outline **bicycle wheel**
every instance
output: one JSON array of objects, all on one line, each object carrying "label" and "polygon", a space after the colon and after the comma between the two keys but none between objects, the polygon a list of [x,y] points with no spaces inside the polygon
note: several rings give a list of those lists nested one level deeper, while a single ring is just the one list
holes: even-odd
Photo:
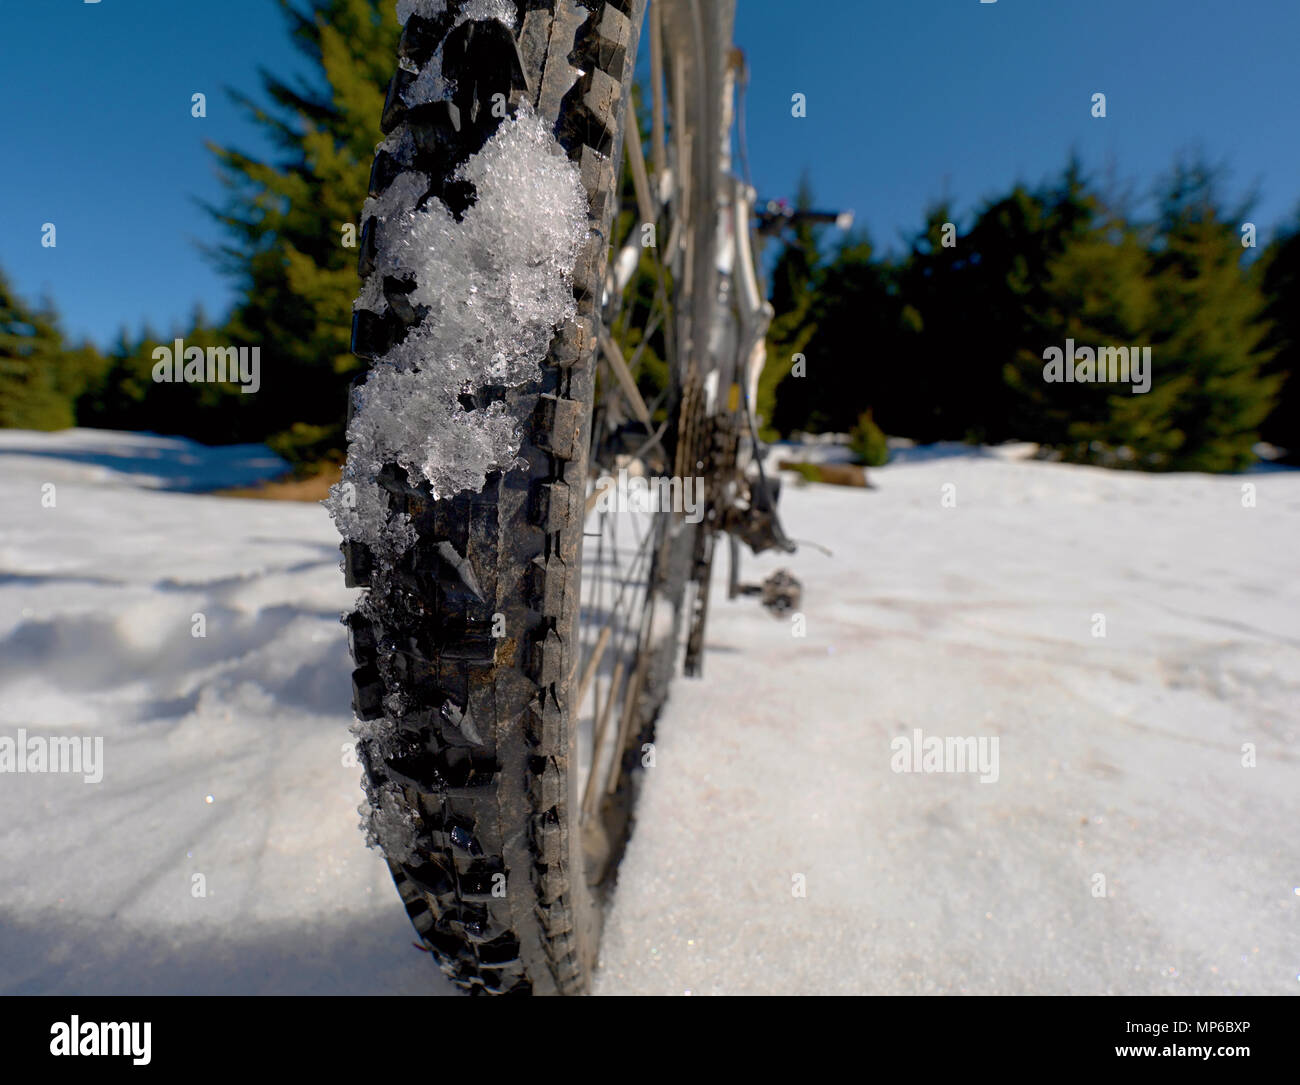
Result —
[{"label": "bicycle wheel", "polygon": [[369,837],[383,851],[413,926],[453,982],[474,993],[574,993],[587,989],[598,942],[603,898],[628,829],[638,757],[673,669],[681,625],[680,602],[696,531],[680,518],[655,516],[624,545],[602,528],[588,570],[612,570],[621,595],[597,587],[605,576],[581,576],[596,392],[595,362],[626,106],[645,0],[407,0],[397,71],[390,85],[364,219],[359,267],[365,283],[354,318],[353,350],[373,363],[350,396],[348,464],[328,503],[342,533],[346,582],[367,589],[346,622],[354,661],[354,703]]}]

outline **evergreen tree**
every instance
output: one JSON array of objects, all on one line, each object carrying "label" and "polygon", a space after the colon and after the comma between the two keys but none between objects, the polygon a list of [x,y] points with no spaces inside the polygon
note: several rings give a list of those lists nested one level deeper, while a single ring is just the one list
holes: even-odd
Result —
[{"label": "evergreen tree", "polygon": [[[1049,265],[1046,281],[1028,309],[1032,328],[1032,346],[1022,348],[1005,374],[1008,387],[1017,395],[1016,416],[1021,435],[1057,449],[1076,461],[1090,461],[1105,444],[1115,445],[1114,418],[1128,409],[1126,402],[1134,397],[1129,384],[1047,382],[1044,353],[1049,347],[1065,352],[1067,339],[1094,351],[1105,345],[1135,350],[1151,343],[1155,304],[1150,273],[1150,256],[1136,231],[1112,215],[1096,230],[1074,238]],[[1153,383],[1148,394],[1156,411],[1168,409],[1177,386]]]},{"label": "evergreen tree", "polygon": [[55,386],[60,337],[51,315],[29,308],[14,293],[7,279],[0,274],[0,426],[33,429],[51,430],[65,428],[73,424],[71,405]]},{"label": "evergreen tree", "polygon": [[[942,203],[928,209],[925,224],[911,239],[908,251],[895,273],[901,303],[899,348],[870,405],[877,423],[888,433],[908,436],[922,442],[962,436],[966,429],[965,408],[954,391],[969,362],[969,344],[954,341],[973,329],[963,322],[971,281],[972,262],[961,250],[962,240],[945,230],[954,217],[948,204]],[[944,244],[946,234],[956,244]]]},{"label": "evergreen tree", "polygon": [[375,146],[382,138],[379,121],[400,31],[391,3],[378,0],[314,0],[306,7],[280,0],[297,45],[313,66],[313,77],[292,84],[274,73],[263,73],[263,85],[270,102],[265,108],[238,94],[235,98],[271,139],[280,156],[265,162],[233,148],[213,147],[228,194],[225,207],[212,210],[231,238],[215,255],[220,265],[239,280],[241,296],[227,329],[230,342],[262,348],[262,388],[253,397],[262,432],[282,431],[276,446],[289,455],[315,456],[328,446],[342,447],[347,385],[359,366],[349,350],[352,303],[359,288],[356,270],[358,249],[344,246],[343,226],[358,223]]},{"label": "evergreen tree", "polygon": [[860,415],[878,401],[883,384],[896,373],[897,307],[892,297],[888,267],[875,258],[873,246],[865,233],[859,232],[847,237],[827,266],[817,271],[813,299],[808,306],[801,344],[807,355],[807,376],[799,378],[789,374],[779,385],[773,423],[784,434],[796,429],[826,432],[848,432],[858,424]]},{"label": "evergreen tree", "polygon": [[[769,440],[792,428],[803,428],[807,423],[802,407],[792,404],[778,409],[779,397],[803,402],[808,391],[798,383],[808,378],[792,375],[796,354],[806,354],[815,330],[813,307],[819,288],[818,278],[823,260],[821,249],[822,230],[813,222],[798,222],[783,240],[770,277],[770,301],[775,313],[767,335],[767,359],[759,379],[756,410],[760,420],[760,433]],[[809,176],[806,171],[801,177],[795,200],[795,210],[806,211],[813,209],[814,194]],[[788,421],[792,418],[799,419],[792,426]]]},{"label": "evergreen tree", "polygon": [[1280,376],[1283,381],[1276,406],[1261,426],[1261,437],[1287,450],[1289,462],[1300,462],[1300,215],[1295,223],[1268,247],[1259,264],[1263,292],[1268,300],[1267,316],[1272,327],[1265,345],[1275,353],[1266,370],[1270,376]]},{"label": "evergreen tree", "polygon": [[[1241,213],[1225,214],[1218,201],[1213,173],[1201,165],[1178,165],[1160,189],[1157,220],[1146,226],[1130,226],[1113,209],[1090,222],[1084,217],[1063,235],[1065,246],[1049,263],[1042,292],[1024,295],[1034,333],[1005,376],[1014,393],[1018,434],[1055,448],[1074,460],[1153,469],[1223,471],[1239,469],[1251,463],[1258,426],[1269,411],[1278,381],[1263,374],[1269,355],[1262,342],[1267,332],[1257,274],[1243,269],[1241,247],[1234,225]],[[1067,337],[1079,348],[1125,347],[1130,351],[1130,383],[1044,382],[1044,347],[1064,348]],[[1151,348],[1149,391],[1134,392],[1133,352]]]},{"label": "evergreen tree", "polygon": [[153,426],[144,406],[151,382],[151,365],[146,349],[150,345],[144,335],[133,338],[124,326],[108,353],[104,369],[99,379],[91,384],[77,403],[77,418],[80,425],[95,428],[125,430],[145,430],[158,428],[162,422],[156,419]]},{"label": "evergreen tree", "polygon": [[87,384],[95,378],[104,363],[91,345],[70,346],[65,343],[51,306],[29,307],[16,294],[6,276],[0,272],[0,427],[51,430],[66,428],[76,424],[75,401]]},{"label": "evergreen tree", "polygon": [[76,408],[78,424],[97,428],[134,430],[183,435],[212,445],[263,439],[256,394],[244,394],[236,381],[158,382],[154,378],[156,348],[165,347],[175,353],[175,340],[182,339],[185,349],[228,346],[226,334],[211,323],[201,305],[196,307],[187,325],[164,336],[147,327],[134,337],[124,328],[103,363],[103,370],[78,399]]},{"label": "evergreen tree", "polygon": [[1007,380],[1007,367],[1030,350],[1042,350],[1032,314],[1044,308],[1049,266],[1073,238],[1089,230],[1095,209],[1076,162],[1070,161],[1057,184],[1033,190],[1017,184],[1009,194],[986,204],[967,233],[954,235],[950,209],[944,204],[932,210],[899,274],[905,327],[910,333],[899,353],[908,370],[895,378],[892,393],[876,406],[876,418],[887,432],[909,435],[920,441],[953,440],[998,441],[1021,435],[1034,426]]},{"label": "evergreen tree", "polygon": [[1154,311],[1152,331],[1154,384],[1162,388],[1163,396],[1135,395],[1116,404],[1113,441],[1131,446],[1150,467],[1218,472],[1242,469],[1254,461],[1253,446],[1275,400],[1282,377],[1263,374],[1271,354],[1264,344],[1269,331],[1257,275],[1243,268],[1243,253],[1236,225],[1245,215],[1244,207],[1225,214],[1218,197],[1216,179],[1205,166],[1178,164],[1162,188],[1152,264]]}]

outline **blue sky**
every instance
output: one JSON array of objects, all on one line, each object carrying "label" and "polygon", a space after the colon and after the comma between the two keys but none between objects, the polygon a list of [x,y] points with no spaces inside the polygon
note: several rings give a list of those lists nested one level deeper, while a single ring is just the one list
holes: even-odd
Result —
[{"label": "blue sky", "polygon": [[[822,207],[854,210],[880,248],[894,247],[921,222],[927,205],[946,195],[962,218],[1017,180],[1036,182],[1057,172],[1075,149],[1090,172],[1146,191],[1180,151],[1198,151],[1229,168],[1230,193],[1258,192],[1254,217],[1264,237],[1300,209],[1300,3],[1293,0],[942,0],[739,0],[737,38],[750,61],[749,138],[752,175],[763,197],[788,196],[807,168]],[[123,324],[136,330],[147,320],[158,333],[182,326],[196,302],[220,316],[233,299],[232,286],[207,263],[196,244],[221,238],[195,200],[221,196],[204,138],[259,151],[262,142],[221,93],[226,85],[258,94],[257,68],[298,67],[274,0],[101,0],[0,0],[0,266],[29,300],[48,293],[69,332],[107,344]],[[190,96],[198,90],[208,94],[208,117],[190,117]],[[57,249],[39,244],[44,221],[58,226]],[[1107,118],[1091,117],[1091,95],[1107,94]],[[793,93],[807,96],[807,117],[790,116]]]}]

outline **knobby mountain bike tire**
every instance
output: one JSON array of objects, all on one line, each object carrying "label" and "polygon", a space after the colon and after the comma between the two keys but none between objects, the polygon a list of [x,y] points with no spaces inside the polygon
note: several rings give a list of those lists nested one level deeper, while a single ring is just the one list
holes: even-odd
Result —
[{"label": "knobby mountain bike tire", "polygon": [[[569,701],[575,699],[581,564],[597,340],[623,127],[645,0],[513,0],[514,25],[480,14],[500,0],[450,0],[416,9],[406,22],[381,127],[411,149],[403,163],[381,147],[373,165],[369,194],[381,200],[398,175],[416,171],[429,179],[420,207],[436,197],[458,216],[476,197],[456,171],[521,107],[544,120],[580,174],[587,204],[587,234],[571,276],[577,315],[556,330],[537,380],[524,386],[477,390],[464,405],[470,410],[498,400],[521,421],[517,467],[489,472],[482,489],[439,496],[395,462],[379,473],[388,508],[407,515],[415,539],[398,558],[351,538],[342,545],[347,583],[367,590],[346,620],[355,667],[353,685],[363,777],[372,818],[406,826],[410,838],[383,850],[414,930],[451,981],[472,993],[579,993],[588,989],[599,937],[604,888],[630,822],[637,754],[664,694],[680,632],[679,618],[647,674],[622,756],[628,769],[601,809],[610,848],[594,872],[584,858]],[[383,279],[383,306],[360,307],[354,315],[353,349],[362,359],[379,360],[422,318],[400,281]],[[691,533],[680,529],[659,548],[653,580],[676,608],[693,546]],[[410,106],[404,92],[436,53],[455,89],[448,100]],[[372,276],[378,224],[372,215],[362,223],[360,271]]]}]

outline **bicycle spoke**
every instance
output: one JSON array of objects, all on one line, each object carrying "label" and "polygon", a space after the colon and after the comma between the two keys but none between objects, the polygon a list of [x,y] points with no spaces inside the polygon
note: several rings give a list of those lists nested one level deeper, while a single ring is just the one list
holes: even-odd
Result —
[{"label": "bicycle spoke", "polygon": [[602,326],[599,332],[599,343],[604,356],[616,376],[623,394],[637,418],[646,428],[648,432],[653,432],[654,427],[644,401],[619,347]]},{"label": "bicycle spoke", "polygon": [[621,685],[625,662],[620,658],[615,665],[608,696],[599,714],[593,741],[592,764],[587,776],[582,803],[582,818],[589,817],[593,809],[595,797],[599,792],[596,782],[599,778],[599,769],[605,750],[605,743],[610,713]]}]

